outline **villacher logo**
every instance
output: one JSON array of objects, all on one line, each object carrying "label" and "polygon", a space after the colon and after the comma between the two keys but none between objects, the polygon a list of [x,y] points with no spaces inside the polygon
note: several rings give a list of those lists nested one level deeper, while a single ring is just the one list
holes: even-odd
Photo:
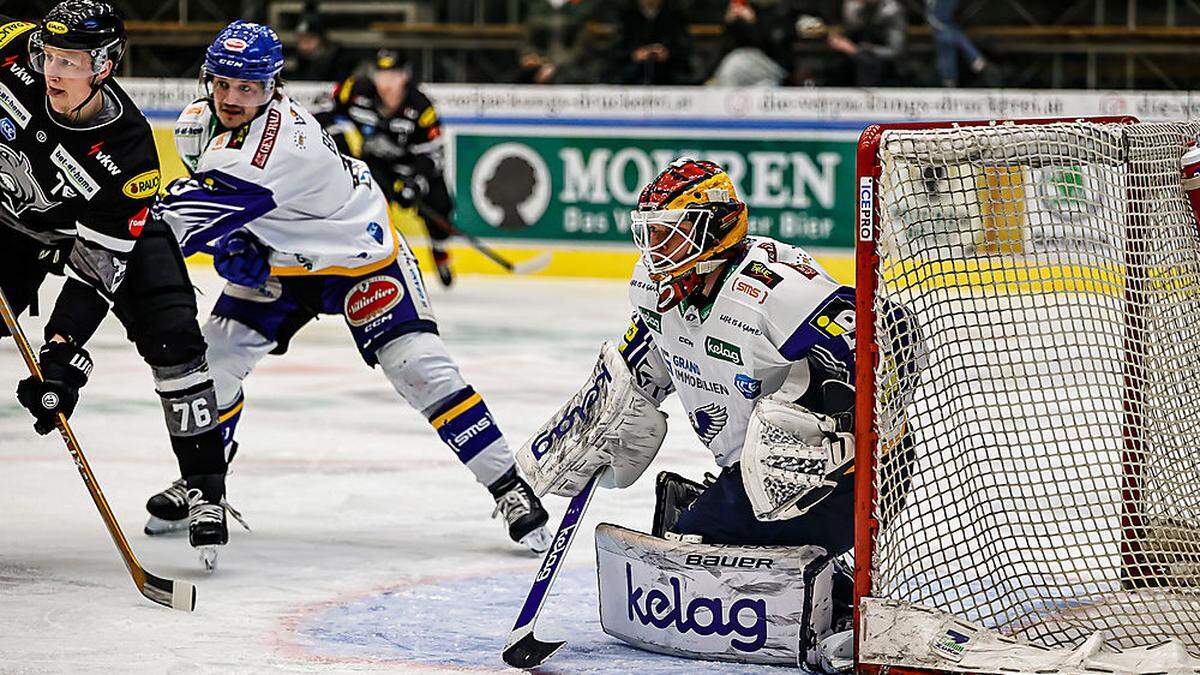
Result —
[{"label": "villacher logo", "polygon": [[395,307],[404,296],[403,287],[393,278],[386,276],[376,276],[357,284],[345,298],[344,313],[349,323],[356,327],[364,325]]}]

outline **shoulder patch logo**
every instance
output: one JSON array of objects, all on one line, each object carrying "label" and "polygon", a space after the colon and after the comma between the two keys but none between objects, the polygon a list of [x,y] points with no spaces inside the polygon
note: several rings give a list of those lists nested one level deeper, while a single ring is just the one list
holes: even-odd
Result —
[{"label": "shoulder patch logo", "polygon": [[0,132],[7,141],[14,141],[17,135],[16,126],[10,118],[6,117],[0,117]]},{"label": "shoulder patch logo", "polygon": [[160,184],[160,172],[156,169],[152,169],[141,173],[129,179],[122,187],[122,193],[126,196],[133,199],[142,199],[153,195],[158,192]]},{"label": "shoulder patch logo", "polygon": [[689,420],[700,439],[708,446],[724,428],[728,420],[728,414],[726,408],[716,403],[710,403],[688,412]]},{"label": "shoulder patch logo", "polygon": [[18,99],[16,96],[7,86],[0,84],[0,108],[7,112],[21,128],[26,128],[32,118],[31,114]]},{"label": "shoulder patch logo", "polygon": [[0,48],[2,48],[11,42],[15,37],[36,27],[35,24],[18,21],[13,21],[0,25]]},{"label": "shoulder patch logo", "polygon": [[437,115],[435,109],[431,106],[421,113],[418,119],[418,124],[422,127],[428,128],[437,122]]},{"label": "shoulder patch logo", "polygon": [[646,326],[651,330],[657,333],[662,333],[661,318],[661,314],[655,312],[643,307],[638,307],[639,312]]},{"label": "shoulder patch logo", "polygon": [[275,145],[281,124],[282,116],[276,108],[268,111],[264,130],[257,149],[251,161],[251,165],[259,169],[263,169]]},{"label": "shoulder patch logo", "polygon": [[821,333],[830,337],[840,337],[852,333],[855,328],[855,308],[854,304],[840,297],[835,296],[831,298],[814,314],[809,323]]},{"label": "shoulder patch logo", "polygon": [[760,282],[768,288],[772,289],[782,281],[782,277],[778,274],[771,270],[764,264],[758,261],[752,261],[739,273]]},{"label": "shoulder patch logo", "polygon": [[711,336],[705,339],[705,352],[708,356],[737,365],[744,365],[740,349],[738,346]]}]

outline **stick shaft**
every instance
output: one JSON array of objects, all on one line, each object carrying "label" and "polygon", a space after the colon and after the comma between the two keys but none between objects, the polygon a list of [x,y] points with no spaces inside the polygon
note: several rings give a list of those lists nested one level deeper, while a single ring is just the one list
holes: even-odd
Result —
[{"label": "stick shaft", "polygon": [[[59,412],[57,427],[97,508],[137,587],[145,593],[146,573],[138,561],[114,516],[78,442],[65,417]],[[0,289],[0,316],[14,340],[31,374],[42,380],[42,374],[35,355],[18,322],[17,318],[2,289]]]}]

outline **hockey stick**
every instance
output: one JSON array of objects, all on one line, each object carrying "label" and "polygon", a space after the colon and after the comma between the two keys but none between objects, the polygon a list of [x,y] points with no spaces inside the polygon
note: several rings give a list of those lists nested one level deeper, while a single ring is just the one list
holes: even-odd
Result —
[{"label": "hockey stick", "polygon": [[524,261],[514,263],[505,258],[488,246],[480,239],[474,235],[465,232],[450,223],[443,217],[422,203],[418,202],[417,209],[420,216],[432,222],[452,235],[464,238],[483,255],[510,272],[516,274],[531,274],[541,271],[549,265],[552,256],[550,252],[544,252]]},{"label": "hockey stick", "polygon": [[[129,571],[138,590],[151,601],[164,606],[188,612],[194,611],[197,590],[192,583],[161,578],[146,571],[137,560],[115,518],[65,417],[60,412],[58,416],[57,427],[100,514]],[[14,340],[31,374],[41,380],[42,374],[33,352],[4,293],[0,289],[0,316]]]},{"label": "hockey stick", "polygon": [[600,469],[591,478],[580,493],[572,498],[554,539],[540,567],[520,613],[511,631],[502,654],[503,661],[510,666],[523,669],[530,669],[541,665],[565,645],[565,641],[544,642],[534,637],[534,626],[545,600],[577,532],[582,518],[590,502],[600,475],[606,469]]}]

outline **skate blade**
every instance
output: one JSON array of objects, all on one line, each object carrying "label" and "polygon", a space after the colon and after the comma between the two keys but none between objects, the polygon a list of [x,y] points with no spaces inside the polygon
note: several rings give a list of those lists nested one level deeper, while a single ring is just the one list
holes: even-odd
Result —
[{"label": "skate blade", "polygon": [[161,519],[155,516],[150,516],[148,519],[143,531],[147,536],[158,536],[174,534],[186,532],[189,528],[187,517],[179,520],[167,520]]},{"label": "skate blade", "polygon": [[218,554],[216,546],[200,546],[198,549],[200,560],[207,573],[213,573],[217,566]]},{"label": "skate blade", "polygon": [[552,541],[552,537],[548,529],[543,526],[534,530],[522,537],[519,543],[527,548],[534,553],[541,554],[548,550]]}]

